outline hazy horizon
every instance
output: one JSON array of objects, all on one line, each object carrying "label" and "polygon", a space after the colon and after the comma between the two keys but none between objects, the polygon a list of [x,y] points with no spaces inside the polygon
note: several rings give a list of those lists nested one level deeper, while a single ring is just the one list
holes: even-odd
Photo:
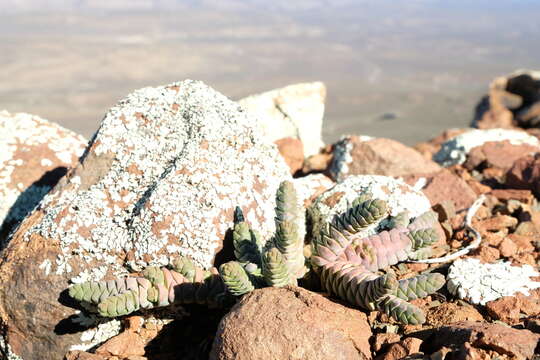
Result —
[{"label": "hazy horizon", "polygon": [[454,1],[449,4],[443,1],[261,1],[209,0],[201,1],[147,0],[4,0],[0,6],[0,108],[13,112],[30,112],[59,123],[88,137],[96,130],[102,117],[111,106],[137,88],[165,84],[188,78],[201,80],[233,99],[299,82],[321,80],[329,87],[323,134],[328,143],[347,133],[391,137],[409,144],[432,137],[445,128],[465,126],[470,123],[475,106],[493,78],[521,68],[540,68],[540,25],[537,20],[540,13],[540,1]]}]

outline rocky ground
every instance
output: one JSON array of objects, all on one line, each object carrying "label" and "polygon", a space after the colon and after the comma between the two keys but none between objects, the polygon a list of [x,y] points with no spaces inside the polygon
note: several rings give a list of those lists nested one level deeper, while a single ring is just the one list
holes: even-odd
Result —
[{"label": "rocky ground", "polygon": [[[35,116],[0,114],[0,160],[1,227],[0,294],[1,354],[7,359],[228,359],[540,359],[540,154],[540,75],[525,72],[495,79],[486,98],[478,106],[474,129],[451,129],[412,148],[391,139],[352,135],[325,146],[320,139],[326,88],[320,83],[296,85],[241,100],[243,108],[201,83],[189,81],[136,91],[110,110],[85,151],[83,138]],[[428,297],[411,301],[425,312],[426,322],[420,325],[402,325],[381,312],[365,312],[323,292],[314,280],[301,282],[303,287],[263,288],[242,296],[232,308],[212,309],[199,305],[168,307],[111,320],[99,318],[81,308],[64,294],[71,283],[108,278],[142,270],[146,265],[167,265],[175,255],[187,256],[205,269],[231,259],[230,229],[234,206],[241,205],[248,219],[267,236],[273,232],[273,195],[280,181],[292,178],[306,209],[322,202],[331,210],[337,208],[345,193],[338,186],[366,175],[380,175],[402,180],[405,191],[389,194],[413,210],[425,201],[438,215],[440,238],[431,257],[444,257],[481,240],[463,256],[431,262],[402,262],[391,267],[400,279],[434,272],[446,275],[447,285]],[[470,226],[465,225],[467,214],[474,215]],[[311,235],[308,223],[307,245]]]}]

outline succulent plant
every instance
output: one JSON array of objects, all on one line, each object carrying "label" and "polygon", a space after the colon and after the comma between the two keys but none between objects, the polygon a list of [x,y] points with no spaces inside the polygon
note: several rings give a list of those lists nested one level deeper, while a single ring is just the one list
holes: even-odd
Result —
[{"label": "succulent plant", "polygon": [[409,259],[415,259],[420,255],[426,255],[421,252],[438,240],[438,236],[433,226],[436,221],[436,216],[432,211],[427,212],[410,222],[406,214],[402,213],[388,220],[389,228],[369,237],[358,236],[359,231],[377,223],[387,215],[386,204],[383,200],[356,201],[350,209],[335,218],[312,243],[311,264],[320,277],[322,287],[327,291],[353,304],[368,310],[381,310],[404,324],[420,324],[426,320],[422,311],[407,301],[426,296],[436,291],[445,284],[445,279],[443,275],[435,273],[398,281],[392,271],[380,276],[376,271]]},{"label": "succulent plant", "polygon": [[[108,281],[90,282],[73,285],[69,290],[70,296],[95,310],[102,316],[111,317],[125,315],[138,310],[177,304],[199,303],[211,306],[223,306],[234,296],[240,296],[260,287],[294,285],[312,268],[319,276],[323,289],[355,305],[368,310],[381,310],[404,324],[418,324],[424,322],[424,316],[421,310],[407,301],[426,296],[438,290],[445,282],[444,276],[437,274],[420,275],[410,279],[398,280],[393,272],[389,271],[381,275],[378,271],[405,260],[426,256],[425,251],[439,238],[433,227],[437,220],[434,212],[428,212],[411,221],[405,212],[388,218],[387,204],[383,200],[375,199],[369,194],[361,194],[344,213],[336,216],[312,240],[310,256],[304,256],[305,212],[300,205],[293,184],[287,181],[280,184],[276,198],[275,235],[266,241],[247,223],[240,208],[235,209],[232,236],[236,260],[222,264],[218,271],[214,268],[209,271],[199,269],[187,258],[182,257],[173,262],[172,269],[161,267],[148,267],[138,276],[132,276]],[[381,223],[384,218],[387,228],[371,236],[362,236],[363,230]]]},{"label": "succulent plant", "polygon": [[205,271],[198,268],[186,257],[180,257],[174,261],[172,265],[173,269],[152,266],[145,269],[140,276],[130,276],[109,281],[87,282],[76,284],[69,288],[69,295],[82,303],[88,308],[97,311],[102,317],[113,317],[125,315],[141,309],[147,309],[175,304],[188,304],[192,303],[205,304],[211,307],[220,307],[228,300],[228,295],[223,282],[215,269]]},{"label": "succulent plant", "polygon": [[284,286],[290,284],[296,285],[299,278],[303,277],[307,270],[303,253],[304,247],[305,227],[304,210],[300,205],[294,186],[291,182],[285,181],[279,185],[276,198],[276,215],[275,219],[276,229],[274,236],[263,245],[258,233],[252,230],[244,219],[240,209],[236,209],[235,222],[233,232],[233,243],[237,260],[222,264],[219,270],[225,284],[232,294],[240,295],[264,286]]}]

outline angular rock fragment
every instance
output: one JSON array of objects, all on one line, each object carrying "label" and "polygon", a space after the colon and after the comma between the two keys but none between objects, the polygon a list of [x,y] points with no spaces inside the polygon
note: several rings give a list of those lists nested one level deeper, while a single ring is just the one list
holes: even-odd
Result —
[{"label": "angular rock fragment", "polygon": [[507,140],[502,141],[497,141],[493,142],[489,141],[475,148],[471,149],[464,164],[464,167],[471,171],[478,168],[490,168],[494,167],[506,171],[511,168],[515,161],[524,156],[540,152],[540,146],[528,144],[513,144]]},{"label": "angular rock fragment", "polygon": [[73,309],[63,306],[57,299],[69,283],[117,276],[147,265],[168,264],[171,258],[181,255],[190,257],[196,264],[206,268],[228,258],[222,249],[225,233],[232,223],[234,207],[240,206],[249,222],[267,238],[274,232],[275,193],[280,182],[290,178],[289,170],[273,144],[268,143],[258,131],[255,117],[248,116],[239,106],[200,82],[189,80],[165,86],[137,90],[108,112],[79,165],[42,202],[40,207],[25,220],[2,255],[0,266],[0,319],[4,330],[2,343],[23,359],[32,359],[36,353],[43,359],[59,359],[72,346],[81,342],[79,334],[55,335],[55,328],[73,314]]},{"label": "angular rock fragment", "polygon": [[456,347],[469,345],[476,348],[492,350],[501,355],[506,355],[518,359],[531,359],[535,353],[540,336],[528,330],[520,330],[511,328],[503,325],[465,321],[441,327],[436,330],[424,343],[428,352],[432,352],[437,350],[444,346],[449,347]]},{"label": "angular rock fragment", "polygon": [[67,171],[67,169],[75,165],[85,149],[87,142],[83,137],[54,123],[48,121],[37,116],[23,113],[11,114],[6,111],[0,111],[0,249],[8,233],[30,212]]},{"label": "angular rock fragment", "polygon": [[536,154],[535,156],[529,155],[521,158],[514,162],[513,166],[507,171],[505,178],[505,185],[513,189],[522,189],[531,190],[537,197],[540,196],[540,155]]},{"label": "angular rock fragment", "polygon": [[322,125],[325,106],[326,88],[322,82],[313,82],[290,85],[286,87],[247,97],[238,101],[240,105],[259,119],[264,133],[268,140],[272,142],[285,137],[294,137],[300,139],[304,146],[304,153],[306,157],[318,153],[320,148],[324,145],[322,139]]},{"label": "angular rock fragment", "polygon": [[210,356],[212,360],[247,359],[371,359],[369,340],[371,331],[365,314],[331,301],[319,295],[300,288],[286,287],[284,288],[269,288],[256,290],[246,296],[224,317],[219,326]]},{"label": "angular rock fragment", "polygon": [[476,193],[471,188],[464,180],[447,169],[443,169],[437,172],[428,174],[418,174],[404,177],[404,181],[413,187],[417,182],[421,180],[425,182],[425,186],[423,186],[421,190],[429,199],[432,205],[438,204],[444,201],[452,201],[458,211],[470,207],[477,197]]},{"label": "angular rock fragment", "polygon": [[425,158],[416,150],[391,139],[381,138],[374,139],[362,136],[344,136],[334,147],[334,155],[330,170],[332,176],[334,180],[339,181],[350,175],[371,175],[402,176],[417,173],[428,173],[440,170],[440,166],[432,161]]},{"label": "angular rock fragment", "polygon": [[488,142],[492,142],[507,141],[511,144],[516,145],[526,144],[538,147],[540,144],[537,138],[528,134],[524,131],[516,130],[496,129],[480,130],[474,129],[457,136],[445,142],[439,151],[434,155],[433,159],[442,166],[446,167],[458,164],[462,164],[466,161],[470,151],[474,148],[482,145]]}]

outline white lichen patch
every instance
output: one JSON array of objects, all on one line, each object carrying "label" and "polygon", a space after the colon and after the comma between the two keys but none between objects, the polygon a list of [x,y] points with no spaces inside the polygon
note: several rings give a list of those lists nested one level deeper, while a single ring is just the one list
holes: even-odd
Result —
[{"label": "white lichen patch", "polygon": [[330,166],[330,173],[332,177],[335,181],[342,181],[348,176],[349,172],[349,165],[353,162],[353,158],[351,153],[354,147],[354,141],[358,141],[362,142],[367,141],[374,139],[373,137],[369,136],[361,136],[345,135],[334,145],[332,162]]},{"label": "white lichen patch", "polygon": [[310,175],[303,177],[293,179],[293,182],[298,195],[299,199],[304,206],[309,203],[313,200],[313,198],[334,186],[335,184],[332,180],[323,174],[310,174]]},{"label": "white lichen patch", "polygon": [[471,303],[484,305],[488,302],[506,296],[511,296],[519,292],[529,296],[529,291],[540,287],[540,282],[533,281],[529,278],[540,276],[538,272],[529,265],[517,266],[513,266],[508,262],[502,262],[487,264],[482,264],[479,259],[471,258],[457,260],[450,266],[447,278],[447,287],[450,293],[454,294],[460,298],[469,300]]},{"label": "white lichen patch", "polygon": [[535,137],[530,135],[523,131],[516,130],[500,129],[499,128],[482,130],[478,129],[473,129],[448,140],[444,143],[439,151],[434,155],[433,160],[445,167],[465,163],[468,153],[474,148],[482,145],[487,142],[502,141],[506,140],[515,145],[526,144],[539,146],[539,140]]},{"label": "white lichen patch", "polygon": [[87,330],[81,333],[80,344],[72,345],[69,350],[72,351],[78,350],[85,351],[95,347],[103,343],[114,336],[118,335],[122,328],[120,320],[113,319],[103,323],[98,324],[97,326]]},{"label": "white lichen patch", "polygon": [[[84,151],[87,141],[82,137],[56,124],[43,119],[37,116],[23,113],[11,114],[6,111],[0,111],[0,225],[3,221],[10,222],[18,222],[25,215],[33,209],[50,189],[49,186],[30,186],[48,171],[60,166],[69,167],[75,164]],[[27,189],[23,197],[19,196]]]},{"label": "white lichen patch", "polygon": [[[408,185],[401,180],[386,176],[376,175],[352,175],[318,197],[311,207],[309,212],[317,215],[313,218],[314,222],[314,230],[316,234],[324,223],[332,220],[335,215],[345,212],[359,195],[366,193],[371,194],[374,198],[386,201],[389,209],[389,215],[394,216],[406,210],[411,218],[416,217],[431,209],[430,201],[424,194]],[[367,236],[375,233],[387,224],[384,220],[366,229],[361,235]]]},{"label": "white lichen patch", "polygon": [[[60,245],[58,258],[53,260],[51,271],[59,274],[67,273],[74,282],[103,277],[105,268],[109,274],[119,274],[148,265],[166,265],[173,256],[186,255],[205,268],[212,266],[215,253],[221,246],[225,232],[231,226],[234,207],[239,205],[252,221],[252,225],[268,238],[274,229],[275,192],[282,180],[290,179],[289,171],[274,145],[267,142],[257,130],[257,120],[247,115],[238,105],[200,82],[189,80],[161,87],[145,88],[134,92],[110,110],[104,119],[80,166],[62,189],[48,194],[44,199],[41,207],[45,213],[41,222],[27,232],[27,240],[32,233],[37,233],[46,239],[57,240]],[[71,269],[80,269],[82,264],[91,264],[100,270],[92,273],[87,268],[72,274]]]}]

